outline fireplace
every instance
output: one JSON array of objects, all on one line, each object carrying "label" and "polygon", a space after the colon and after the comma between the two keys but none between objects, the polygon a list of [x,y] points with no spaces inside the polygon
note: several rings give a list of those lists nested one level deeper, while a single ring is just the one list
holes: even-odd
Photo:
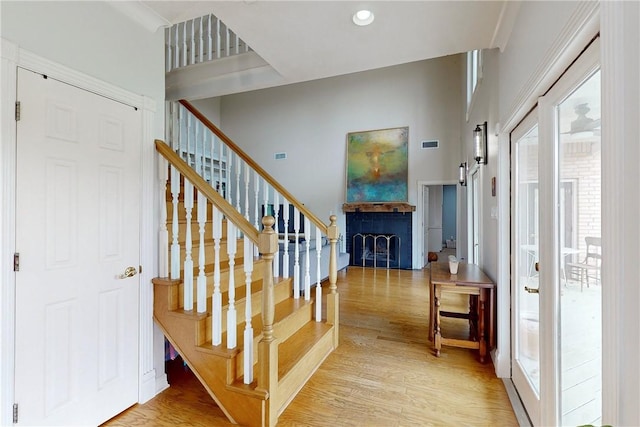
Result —
[{"label": "fireplace", "polygon": [[361,207],[349,209],[345,204],[346,220],[346,249],[350,255],[350,265],[381,268],[412,269],[412,211],[400,211],[396,208],[383,209],[379,208],[374,212],[375,204],[365,212]]}]

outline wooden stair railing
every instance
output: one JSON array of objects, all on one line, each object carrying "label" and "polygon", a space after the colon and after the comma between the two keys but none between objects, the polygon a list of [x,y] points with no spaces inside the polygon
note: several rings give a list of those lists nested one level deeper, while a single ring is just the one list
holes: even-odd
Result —
[{"label": "wooden stair railing", "polygon": [[[337,217],[331,214],[329,225],[325,224],[310,210],[258,164],[214,124],[188,101],[167,102],[167,134],[171,141],[171,146],[184,157],[193,168],[205,175],[205,169],[209,169],[208,178],[214,187],[223,189],[226,193],[226,200],[240,212],[244,209],[244,217],[249,221],[252,211],[254,227],[258,228],[260,223],[259,194],[263,183],[262,198],[263,207],[272,206],[275,219],[274,230],[287,242],[292,236],[297,243],[302,238],[306,243],[304,256],[309,256],[309,241],[313,239],[309,224],[314,224],[318,243],[321,235],[325,236],[330,246],[329,267],[329,294],[326,299],[327,309],[327,321],[338,326],[339,298],[336,285],[337,277],[337,246],[339,231],[336,223]],[[285,243],[282,255],[274,258],[274,276],[289,277],[290,261],[293,265],[294,295],[296,299],[301,291],[308,301],[311,296],[310,285],[312,281],[316,284],[316,301],[320,299],[322,277],[309,277],[309,262],[306,262],[306,271],[300,271],[300,255],[297,244],[292,260]],[[334,344],[337,348],[339,340],[338,328],[335,328]],[[316,317],[319,321],[322,306],[317,302]],[[320,257],[318,257],[316,271],[320,272]],[[211,146],[199,146],[201,139]],[[235,178],[235,185],[231,180],[233,174]],[[297,232],[303,226],[304,232]],[[249,196],[252,189],[254,198]],[[253,176],[253,189],[250,181]],[[292,205],[294,212],[289,212]],[[305,220],[299,219],[300,214]]]},{"label": "wooden stair railing", "polygon": [[[320,322],[321,292],[316,293],[316,315],[314,319],[307,291],[304,302],[291,299],[290,279],[280,279],[276,286],[274,280],[273,261],[278,250],[278,234],[274,231],[275,219],[269,216],[262,218],[263,231],[259,232],[254,225],[243,215],[172,149],[161,141],[156,141],[156,149],[170,165],[170,186],[166,196],[173,220],[167,221],[169,212],[164,212],[163,220],[171,224],[172,242],[169,246],[169,231],[165,226],[160,232],[161,251],[166,254],[171,246],[170,258],[161,254],[161,274],[166,277],[154,280],[156,298],[154,316],[168,338],[231,420],[246,425],[276,425],[278,416],[322,361],[337,345],[338,333],[335,252],[331,252],[333,292],[327,295],[327,322]],[[338,233],[333,216],[326,233],[335,250]],[[240,299],[235,298],[237,284],[244,283],[244,293],[240,292]],[[226,296],[227,317],[222,316],[222,302]],[[252,275],[254,263],[263,267],[257,274]],[[255,245],[263,258],[254,261]],[[252,296],[262,297],[262,304],[256,305]],[[243,334],[242,344],[236,344],[235,336]],[[243,312],[245,321],[236,318],[236,312]],[[196,244],[192,243],[192,233],[200,237]],[[308,225],[305,231],[306,241],[311,237]],[[216,259],[205,261],[205,252]],[[259,325],[259,333],[254,333],[252,325]],[[214,238],[205,239],[205,230]],[[195,246],[198,255],[191,254]],[[257,380],[252,377],[255,368]],[[223,258],[221,248],[227,252]],[[169,178],[161,176],[165,183]],[[197,223],[190,222],[194,216]]]}]

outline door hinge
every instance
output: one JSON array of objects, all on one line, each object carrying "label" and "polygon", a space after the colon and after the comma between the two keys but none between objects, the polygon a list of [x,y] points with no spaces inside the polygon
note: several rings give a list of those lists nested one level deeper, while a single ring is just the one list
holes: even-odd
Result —
[{"label": "door hinge", "polygon": [[14,265],[13,267],[15,272],[19,271],[20,267],[20,254],[18,253],[14,253]]},{"label": "door hinge", "polygon": [[16,424],[18,423],[18,405],[19,404],[15,403],[13,405],[13,423]]},{"label": "door hinge", "polygon": [[16,101],[15,106],[15,119],[16,121],[20,121],[21,111],[21,103],[20,101]]}]

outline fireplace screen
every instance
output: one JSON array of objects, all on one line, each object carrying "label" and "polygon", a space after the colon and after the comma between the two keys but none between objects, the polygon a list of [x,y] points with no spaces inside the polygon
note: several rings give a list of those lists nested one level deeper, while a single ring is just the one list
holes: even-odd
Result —
[{"label": "fireplace screen", "polygon": [[352,249],[354,256],[354,262],[364,267],[373,267],[398,268],[400,265],[400,253],[401,241],[400,237],[394,234],[385,234],[357,233],[352,238]]}]

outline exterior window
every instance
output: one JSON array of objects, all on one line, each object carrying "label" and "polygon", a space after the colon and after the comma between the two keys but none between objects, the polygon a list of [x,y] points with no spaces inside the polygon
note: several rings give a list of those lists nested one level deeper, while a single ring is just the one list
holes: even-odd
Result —
[{"label": "exterior window", "polygon": [[479,81],[482,76],[482,50],[475,50],[467,53],[467,112],[469,111],[474,94]]}]

